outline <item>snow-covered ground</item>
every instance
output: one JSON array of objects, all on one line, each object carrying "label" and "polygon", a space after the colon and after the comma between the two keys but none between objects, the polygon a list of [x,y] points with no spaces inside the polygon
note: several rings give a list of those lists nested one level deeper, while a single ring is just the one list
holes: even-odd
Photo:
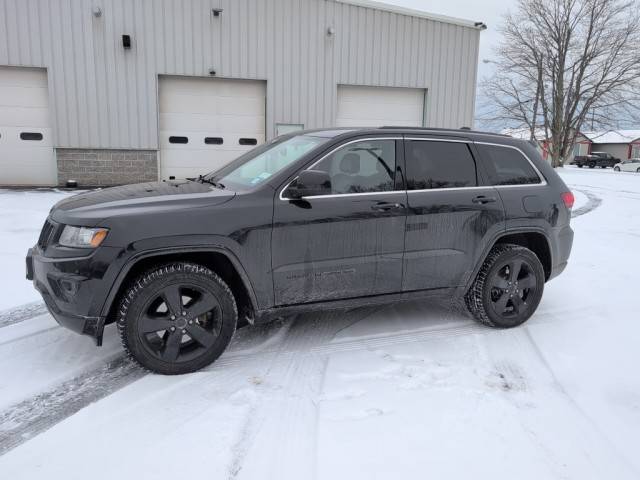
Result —
[{"label": "snow-covered ground", "polygon": [[[640,479],[640,374],[640,317],[636,303],[640,287],[640,175],[566,167],[561,173],[576,195],[574,249],[566,272],[548,284],[539,310],[524,327],[502,331],[481,327],[445,304],[419,303],[308,315],[260,327],[239,330],[229,351],[207,370],[178,378],[146,374],[122,358],[112,327],[106,333],[106,346],[96,350],[89,340],[59,328],[46,313],[20,322],[0,324],[0,478],[19,479],[190,478],[190,473],[211,478],[308,479],[413,478]],[[7,308],[38,299],[24,279],[23,256],[34,241],[50,205],[64,193],[0,192],[0,252],[3,268],[1,305]]]}]

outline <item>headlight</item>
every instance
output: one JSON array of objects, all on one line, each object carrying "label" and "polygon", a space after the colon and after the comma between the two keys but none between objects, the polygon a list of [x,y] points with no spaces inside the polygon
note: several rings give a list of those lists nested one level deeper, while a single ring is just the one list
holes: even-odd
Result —
[{"label": "headlight", "polygon": [[108,232],[108,229],[104,228],[98,228],[78,227],[67,225],[64,228],[57,242],[62,246],[80,248],[97,248],[102,243]]}]

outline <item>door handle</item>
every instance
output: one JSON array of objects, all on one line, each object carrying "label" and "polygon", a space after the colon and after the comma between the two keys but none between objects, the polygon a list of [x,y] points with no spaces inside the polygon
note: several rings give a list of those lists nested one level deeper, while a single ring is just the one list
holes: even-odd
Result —
[{"label": "door handle", "polygon": [[484,204],[496,202],[498,200],[494,197],[489,197],[481,195],[482,196],[477,196],[472,199],[472,202],[478,204]]},{"label": "door handle", "polygon": [[372,211],[373,210],[380,211],[386,211],[399,210],[404,208],[404,205],[400,203],[380,202],[377,203],[371,206]]}]

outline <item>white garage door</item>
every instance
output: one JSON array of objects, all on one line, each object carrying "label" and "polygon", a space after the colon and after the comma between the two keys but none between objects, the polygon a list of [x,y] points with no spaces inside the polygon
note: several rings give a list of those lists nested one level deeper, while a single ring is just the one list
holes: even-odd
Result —
[{"label": "white garage door", "polygon": [[205,78],[161,77],[159,85],[161,170],[162,179],[185,178],[207,173],[220,167],[265,141],[265,113],[266,91],[264,82],[258,81]]},{"label": "white garage door", "polygon": [[419,127],[423,126],[425,99],[425,89],[386,87],[354,86],[339,85],[337,95],[337,107],[336,126],[351,126],[374,127],[385,125],[390,126],[414,126]]},{"label": "white garage door", "polygon": [[57,181],[57,171],[54,154],[49,107],[46,71],[39,69],[8,67],[0,67],[0,185],[55,185]]}]

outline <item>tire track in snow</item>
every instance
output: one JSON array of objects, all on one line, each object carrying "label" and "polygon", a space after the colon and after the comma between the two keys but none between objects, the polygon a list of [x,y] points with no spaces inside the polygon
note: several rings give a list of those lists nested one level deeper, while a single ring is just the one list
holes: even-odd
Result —
[{"label": "tire track in snow", "polygon": [[588,199],[587,203],[581,207],[571,212],[571,218],[574,218],[583,215],[592,211],[599,207],[602,203],[602,199],[593,193],[587,190],[581,189],[574,189],[584,194]]},{"label": "tire track in snow", "polygon": [[578,402],[565,387],[556,374],[555,371],[540,347],[535,340],[529,328],[525,325],[523,329],[526,338],[534,354],[539,360],[548,373],[559,392],[573,408],[590,426],[603,440],[620,459],[625,466],[636,476],[640,477],[640,474],[629,460],[624,453],[621,452],[610,438],[600,427],[594,419]]},{"label": "tire track in snow", "polygon": [[15,324],[39,316],[49,313],[44,303],[40,302],[34,302],[5,310],[0,313],[0,328]]},{"label": "tire track in snow", "polygon": [[[380,310],[380,305],[347,311],[341,310],[307,315],[289,321],[283,327],[271,324],[261,327],[254,327],[256,338],[261,339],[274,328],[277,334],[286,329],[279,342],[265,349],[247,350],[241,347],[236,350],[232,348],[211,366],[201,371],[206,372],[243,365],[252,360],[262,362],[265,366],[258,392],[279,372],[283,374],[283,369],[308,370],[311,381],[315,379],[319,370],[303,363],[309,361],[313,364],[332,354],[379,348],[401,344],[421,342],[437,339],[475,334],[489,334],[495,330],[470,320],[462,319],[423,330],[414,330],[371,337],[332,341],[336,333],[366,318]],[[110,395],[145,376],[148,372],[126,357],[121,356],[102,366],[63,383],[48,391],[25,400],[0,413],[0,456],[50,428],[89,405]],[[256,403],[252,408],[240,439],[236,442],[233,460],[229,470],[229,478],[235,478],[241,470],[246,456],[266,418],[265,404]],[[536,324],[553,321],[560,313],[536,314]],[[277,389],[285,393],[294,376],[286,376],[291,380]],[[311,401],[308,396],[298,395],[305,401]]]},{"label": "tire track in snow", "polygon": [[[233,457],[228,470],[228,479],[235,479],[243,475],[247,460],[252,461],[253,468],[259,470],[264,477],[282,478],[282,475],[270,475],[267,471],[285,467],[288,461],[286,457],[277,459],[251,456],[252,451],[260,454],[263,450],[258,443],[270,444],[275,441],[284,442],[287,447],[278,450],[288,457],[294,449],[307,458],[315,451],[308,443],[315,444],[315,434],[307,429],[308,417],[302,413],[311,406],[316,414],[316,404],[308,398],[309,389],[319,395],[316,387],[322,383],[326,361],[319,366],[317,357],[302,356],[290,353],[308,349],[317,344],[330,340],[341,325],[333,316],[346,312],[333,312],[307,315],[290,320],[286,334],[278,348],[265,352],[268,359],[265,370],[259,379],[259,385],[256,389],[260,396],[253,403],[240,436],[232,448]],[[257,355],[240,355],[236,358],[248,359]],[[314,456],[304,464],[309,465],[315,462]],[[214,368],[227,367],[216,363]],[[316,422],[314,417],[311,428],[315,428]],[[301,478],[309,478],[308,474]]]},{"label": "tire track in snow", "polygon": [[9,408],[0,414],[0,456],[6,453],[39,434],[45,431],[89,405],[113,393],[146,375],[146,371],[124,356],[120,356],[99,369],[90,371],[65,382],[51,390],[25,400]]}]

